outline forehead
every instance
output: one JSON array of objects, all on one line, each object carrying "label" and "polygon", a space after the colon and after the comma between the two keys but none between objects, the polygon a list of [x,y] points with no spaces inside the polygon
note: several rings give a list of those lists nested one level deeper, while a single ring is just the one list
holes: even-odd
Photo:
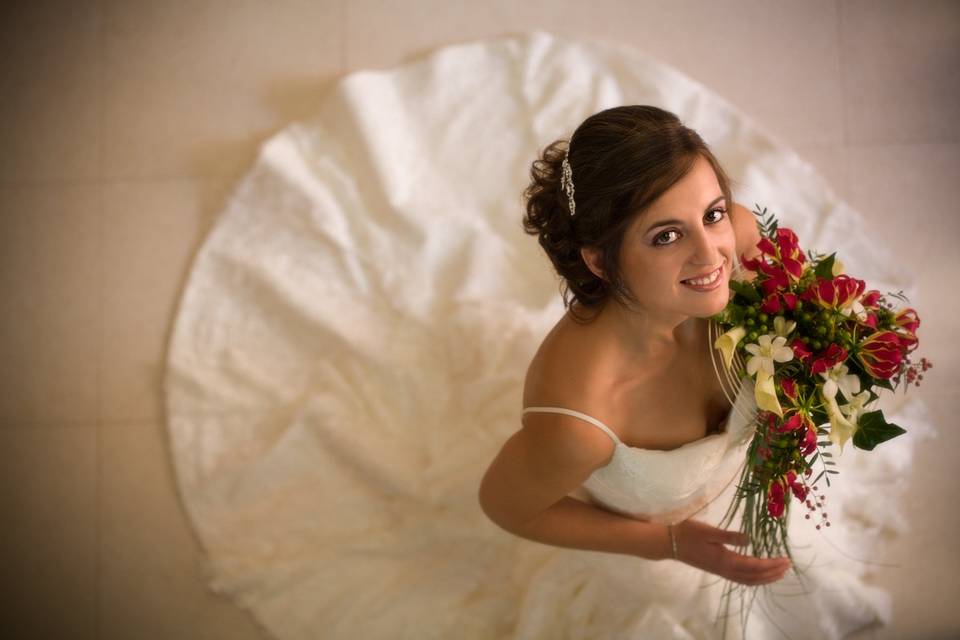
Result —
[{"label": "forehead", "polygon": [[682,218],[692,215],[698,215],[711,202],[723,193],[711,163],[699,153],[688,173],[665,192],[634,220],[631,226],[636,226],[654,222],[662,218]]}]

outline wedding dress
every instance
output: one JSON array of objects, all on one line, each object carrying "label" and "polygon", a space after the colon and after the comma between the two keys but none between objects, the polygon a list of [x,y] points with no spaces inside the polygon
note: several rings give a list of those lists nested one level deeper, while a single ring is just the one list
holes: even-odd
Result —
[{"label": "wedding dress", "polygon": [[675,524],[695,515],[738,477],[746,459],[746,451],[753,433],[753,419],[757,410],[753,394],[753,385],[747,377],[741,380],[735,404],[722,424],[720,431],[668,451],[631,447],[622,442],[610,428],[595,418],[577,411],[559,407],[527,407],[521,413],[549,412],[570,415],[593,425],[605,432],[614,443],[614,452],[608,463],[591,474],[582,488],[594,503],[606,509],[631,517],[667,524]]},{"label": "wedding dress", "polygon": [[[480,510],[477,494],[483,473],[506,439],[520,427],[524,374],[538,345],[564,311],[549,262],[519,223],[530,162],[547,142],[568,135],[586,116],[616,104],[654,104],[672,111],[705,138],[738,186],[737,201],[767,205],[811,247],[835,250],[849,269],[878,289],[911,292],[910,276],[867,234],[861,216],[838,198],[812,168],[717,95],[662,63],[629,49],[567,40],[538,32],[448,47],[396,69],[355,72],[336,84],[311,118],[292,124],[265,143],[254,166],[238,185],[196,257],[178,309],[164,380],[171,453],[183,502],[203,548],[208,586],[247,609],[277,639],[463,639],[716,638],[722,580],[681,563],[554,547],[518,538],[496,527]],[[753,606],[746,637],[791,638],[833,638],[889,616],[888,596],[869,582],[870,560],[882,559],[881,535],[904,531],[898,504],[916,435],[924,423],[923,403],[913,401],[884,411],[911,432],[866,455],[849,447],[840,458],[841,480],[825,492],[833,526],[819,531],[795,509],[790,530],[806,583],[787,577]],[[718,525],[732,497],[747,421],[734,410],[722,433],[668,452],[640,451],[617,444],[615,457],[583,487],[596,505],[657,520],[691,517]],[[735,405],[750,413],[749,385],[742,386]]]}]

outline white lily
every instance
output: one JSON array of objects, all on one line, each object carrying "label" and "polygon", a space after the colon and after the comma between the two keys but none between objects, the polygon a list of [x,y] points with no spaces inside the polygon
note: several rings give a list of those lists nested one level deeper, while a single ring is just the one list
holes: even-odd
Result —
[{"label": "white lily", "polygon": [[856,421],[851,422],[848,418],[844,416],[840,410],[834,397],[827,397],[826,394],[822,394],[831,428],[829,434],[830,441],[838,445],[842,454],[844,444],[854,435],[857,429],[857,425]]},{"label": "white lily", "polygon": [[714,348],[721,350],[726,369],[730,368],[735,351],[736,346],[739,342],[746,334],[745,327],[738,326],[731,329],[717,338],[714,344]]},{"label": "white lily", "polygon": [[865,405],[869,402],[870,395],[869,391],[864,391],[852,397],[848,403],[839,406],[840,410],[851,423],[857,424],[860,416],[866,409]]},{"label": "white lily", "polygon": [[762,368],[757,375],[757,382],[755,388],[755,398],[758,408],[763,410],[770,411],[781,417],[783,416],[782,408],[778,400],[773,376],[767,374]]},{"label": "white lily", "polygon": [[781,362],[787,362],[793,359],[794,355],[792,348],[786,345],[786,337],[772,334],[766,334],[759,336],[757,343],[749,344],[744,347],[752,355],[747,362],[747,372],[751,375],[756,374],[758,370],[762,370],[770,376],[774,376],[774,361]]}]

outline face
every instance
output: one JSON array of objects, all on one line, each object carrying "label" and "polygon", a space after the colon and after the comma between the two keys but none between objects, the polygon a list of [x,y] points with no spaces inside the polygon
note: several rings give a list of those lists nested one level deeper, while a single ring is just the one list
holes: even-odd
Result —
[{"label": "face", "polygon": [[[662,317],[665,322],[688,316],[706,317],[720,312],[726,306],[729,296],[728,284],[735,254],[735,234],[728,212],[733,204],[725,201],[712,166],[705,158],[699,156],[688,174],[661,196],[651,207],[632,222],[625,235],[621,252],[621,270],[627,285],[648,314]],[[681,281],[710,274],[719,268],[721,272],[715,282],[701,287],[688,286]]]}]

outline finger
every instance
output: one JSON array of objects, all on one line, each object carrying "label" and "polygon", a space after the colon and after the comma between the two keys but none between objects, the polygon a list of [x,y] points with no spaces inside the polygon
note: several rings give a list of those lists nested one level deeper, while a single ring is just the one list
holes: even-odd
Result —
[{"label": "finger", "polygon": [[757,576],[739,576],[731,577],[731,580],[747,586],[757,586],[769,584],[781,580],[785,575],[785,571],[773,574]]},{"label": "finger", "polygon": [[732,571],[729,578],[742,584],[751,585],[758,585],[765,584],[779,580],[784,576],[789,567],[784,568],[776,568],[761,572],[753,571]]},{"label": "finger", "polygon": [[738,546],[745,546],[749,544],[750,539],[748,534],[730,530],[719,530],[719,541],[724,544],[728,544]]},{"label": "finger", "polygon": [[[791,566],[788,560],[784,562],[777,560],[764,559],[764,564],[736,562],[731,572],[735,580],[744,584],[764,584],[781,579],[790,568]],[[748,560],[762,560],[754,558],[745,558]]]},{"label": "finger", "polygon": [[758,558],[733,552],[721,547],[724,552],[723,559],[731,574],[744,578],[772,573],[781,572],[789,568],[790,562],[788,558]]},{"label": "finger", "polygon": [[745,555],[727,550],[730,555],[728,559],[732,567],[736,570],[748,572],[761,573],[771,570],[788,568],[791,563],[788,557],[768,558],[761,558]]},{"label": "finger", "polygon": [[724,544],[730,545],[743,546],[749,542],[749,536],[746,534],[732,530],[717,529],[715,533],[715,541]]}]

